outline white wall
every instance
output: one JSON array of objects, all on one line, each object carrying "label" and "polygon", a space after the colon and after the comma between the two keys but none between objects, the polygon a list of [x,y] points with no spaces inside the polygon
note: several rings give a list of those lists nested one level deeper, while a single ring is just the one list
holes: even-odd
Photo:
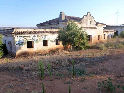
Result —
[{"label": "white wall", "polygon": [[[42,33],[44,34],[33,34],[19,35],[15,35],[16,51],[17,55],[19,52],[29,51],[29,52],[33,51],[31,52],[36,51],[43,51],[56,48],[62,47],[61,43],[60,45],[56,45],[56,40],[58,36],[58,34],[46,33]],[[27,41],[34,41],[34,48],[27,48]],[[48,40],[48,46],[43,46],[43,40]],[[23,42],[22,44],[20,43]]]}]

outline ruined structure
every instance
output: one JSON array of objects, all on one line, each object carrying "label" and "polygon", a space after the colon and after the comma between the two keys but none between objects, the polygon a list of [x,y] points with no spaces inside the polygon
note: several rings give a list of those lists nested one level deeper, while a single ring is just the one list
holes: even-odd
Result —
[{"label": "ruined structure", "polygon": [[108,29],[104,29],[106,26],[106,24],[100,23],[95,21],[94,17],[90,14],[90,13],[89,11],[86,16],[85,14],[82,18],[71,16],[64,15],[66,14],[64,12],[60,12],[60,13],[59,17],[45,22],[38,24],[37,25],[38,28],[43,28],[47,29],[46,28],[48,29],[53,28],[57,28],[57,29],[61,28],[66,27],[68,21],[74,21],[80,28],[81,26],[83,30],[86,31],[87,35],[88,33],[89,43],[93,43],[91,44],[99,42],[103,42],[109,38],[113,37],[115,31],[111,29],[110,30]]},{"label": "ruined structure", "polygon": [[58,37],[58,33],[57,35],[59,29],[36,29],[30,28],[32,29],[27,28],[29,29],[21,28],[13,28],[9,29],[5,29],[2,31],[1,29],[0,33],[4,35],[3,39],[3,43],[6,44],[8,51],[15,56],[16,56],[26,53],[37,53],[35,52],[41,53],[45,53],[49,52],[49,51],[54,49],[61,48],[63,47],[61,43],[62,42],[59,42],[57,38]]},{"label": "ruined structure", "polygon": [[105,29],[111,30],[115,30],[115,35],[119,36],[118,35],[123,31],[124,31],[124,25],[106,25]]},{"label": "ruined structure", "polygon": [[60,12],[60,13],[59,17],[52,20],[51,20],[38,24],[37,25],[38,28],[5,28],[0,30],[0,34],[2,34],[4,35],[3,39],[3,43],[6,44],[7,48],[9,52],[10,53],[16,56],[17,56],[24,53],[32,53],[39,52],[41,53],[48,52],[51,50],[59,48],[63,48],[63,47],[62,43],[58,40],[58,30],[59,32],[60,28],[63,28],[67,26],[68,21],[73,21],[80,27],[88,34],[88,39],[90,44],[93,44],[106,41],[108,38],[112,38],[114,34],[115,31],[111,29],[105,29],[106,25],[102,23],[96,22],[93,16],[88,12],[86,16],[85,14],[82,18],[70,16],[65,15],[63,12]]}]

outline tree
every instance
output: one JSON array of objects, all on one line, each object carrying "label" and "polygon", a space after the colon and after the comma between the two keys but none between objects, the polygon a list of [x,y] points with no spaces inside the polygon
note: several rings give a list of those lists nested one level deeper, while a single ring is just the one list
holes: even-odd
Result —
[{"label": "tree", "polygon": [[77,24],[72,21],[69,21],[67,24],[67,26],[59,31],[59,36],[58,37],[61,42],[62,40],[62,44],[65,46],[70,46],[68,45],[72,46],[72,48],[77,50],[86,49],[88,45],[88,41],[86,32],[81,29],[83,28],[79,28]]}]

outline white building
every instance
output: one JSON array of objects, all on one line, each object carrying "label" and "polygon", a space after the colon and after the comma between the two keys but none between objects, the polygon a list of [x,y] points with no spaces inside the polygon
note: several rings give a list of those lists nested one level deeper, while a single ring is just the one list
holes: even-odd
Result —
[{"label": "white building", "polygon": [[107,41],[106,40],[109,38],[113,36],[115,31],[114,30],[104,29],[106,26],[106,25],[102,23],[96,22],[93,16],[88,12],[86,16],[85,14],[82,18],[70,16],[65,15],[63,12],[60,12],[60,14],[58,18],[51,20],[38,24],[37,25],[38,28],[8,28],[0,31],[0,33],[4,35],[3,42],[6,44],[8,51],[16,56],[27,53],[34,53],[39,52],[41,53],[48,52],[51,50],[59,48],[63,48],[63,47],[62,43],[58,41],[57,36],[58,38],[58,31],[62,28],[67,26],[68,21],[73,21],[80,27],[88,34],[89,42],[91,44]]},{"label": "white building", "polygon": [[64,12],[60,12],[60,13],[59,17],[45,22],[38,24],[37,25],[38,28],[46,28],[44,29],[48,28],[46,29],[53,28],[62,28],[67,26],[68,21],[73,21],[87,33],[89,38],[89,42],[92,44],[94,43],[103,42],[107,40],[108,35],[110,35],[109,33],[107,33],[106,34],[106,30],[108,31],[107,32],[111,31],[110,32],[111,34],[112,36],[113,35],[115,31],[113,30],[114,31],[110,30],[106,29],[104,29],[106,26],[106,24],[100,23],[95,21],[94,17],[90,14],[90,12],[87,13],[87,15],[84,15],[82,18],[71,16],[64,15],[66,14]]},{"label": "white building", "polygon": [[10,29],[5,29],[4,31],[0,31],[0,33],[4,35],[3,39],[3,43],[5,43],[9,52],[10,53],[11,53],[16,56],[27,53],[38,53],[36,52],[42,53],[46,53],[50,51],[51,50],[59,48],[63,48],[62,43],[58,41],[57,36],[58,38],[58,34],[57,34],[59,29],[33,29],[14,28]]}]

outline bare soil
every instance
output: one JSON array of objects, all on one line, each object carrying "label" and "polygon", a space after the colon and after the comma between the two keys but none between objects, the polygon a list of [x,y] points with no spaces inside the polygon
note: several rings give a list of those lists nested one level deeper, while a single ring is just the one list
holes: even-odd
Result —
[{"label": "bare soil", "polygon": [[[77,51],[69,52],[65,51],[52,55],[53,54],[49,55],[42,56],[40,55],[28,57],[12,58],[9,57],[0,59],[0,93],[42,93],[42,83],[43,83],[45,87],[46,93],[68,93],[68,88],[70,84],[71,87],[71,93],[100,93],[97,86],[97,82],[100,81],[107,79],[109,77],[111,77],[114,83],[117,84],[124,85],[124,50],[118,50],[120,49],[112,50],[106,50],[106,51],[90,49],[91,50]],[[87,72],[83,75],[81,75],[73,77],[70,70],[72,67],[71,61],[73,60],[76,62],[75,65],[76,68],[82,69],[82,63],[83,65],[83,69]],[[38,65],[39,59],[43,61],[46,68],[45,73],[45,78],[41,80],[38,73]],[[47,65],[49,62],[52,66],[53,70],[53,76],[49,76],[47,69]],[[118,90],[116,91],[120,91],[115,93],[123,93],[122,91]],[[102,93],[107,93],[103,91]]]}]

